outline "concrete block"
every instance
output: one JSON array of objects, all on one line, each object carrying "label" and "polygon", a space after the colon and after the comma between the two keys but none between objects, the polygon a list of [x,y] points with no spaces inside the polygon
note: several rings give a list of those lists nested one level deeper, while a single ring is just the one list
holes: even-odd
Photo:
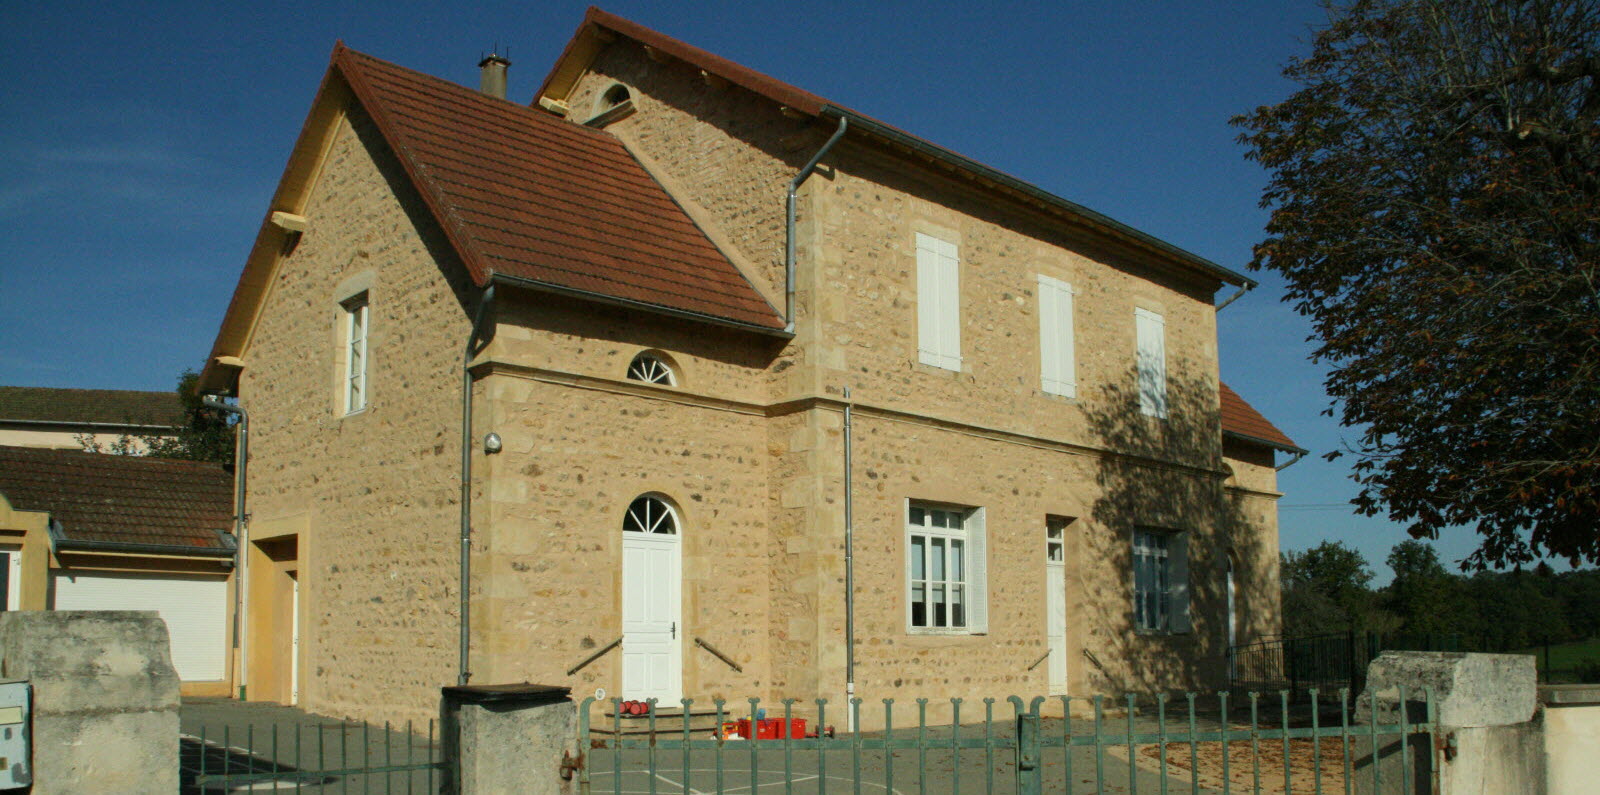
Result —
[{"label": "concrete block", "polygon": [[1549,795],[1575,795],[1591,792],[1600,778],[1600,756],[1594,752],[1600,748],[1600,685],[1592,684],[1541,686],[1540,699],[1543,704],[1544,746],[1543,745]]},{"label": "concrete block", "polygon": [[5,677],[29,680],[33,688],[33,793],[126,793],[175,792],[178,786],[178,731],[179,679],[171,664],[169,635],[165,624],[154,611],[31,611],[0,614],[0,657]]},{"label": "concrete block", "polygon": [[457,760],[456,768],[445,791],[454,795],[476,795],[492,793],[518,793],[522,795],[572,795],[574,782],[561,776],[561,763],[576,752],[577,713],[567,689],[525,684],[453,687],[442,689],[443,739],[446,757]]},{"label": "concrete block", "polygon": [[1400,688],[1404,686],[1412,720],[1424,718],[1425,689],[1432,688],[1440,725],[1455,727],[1475,727],[1513,725],[1529,721],[1536,707],[1537,677],[1534,658],[1528,655],[1476,654],[1453,652],[1384,652],[1368,666],[1368,692],[1359,697],[1356,720],[1365,723],[1372,721],[1375,700],[1380,722],[1393,721]]}]

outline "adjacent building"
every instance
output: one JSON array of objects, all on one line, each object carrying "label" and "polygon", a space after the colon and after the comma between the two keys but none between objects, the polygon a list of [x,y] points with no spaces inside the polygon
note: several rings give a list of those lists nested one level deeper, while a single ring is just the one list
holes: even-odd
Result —
[{"label": "adjacent building", "polygon": [[0,386],[0,445],[50,449],[79,450],[97,447],[108,451],[123,444],[126,452],[138,454],[145,451],[144,437],[174,436],[184,423],[184,408],[174,392],[76,389],[12,386]]},{"label": "adjacent building", "polygon": [[0,445],[0,602],[5,610],[156,610],[167,623],[174,665],[186,695],[232,695],[232,665],[233,479],[229,468],[217,464]]},{"label": "adjacent building", "polygon": [[[1240,274],[869,117],[631,22],[592,8],[529,105],[503,98],[505,60],[486,58],[483,90],[472,91],[337,45],[201,377],[202,390],[237,395],[252,421],[242,681],[250,696],[366,719],[426,718],[461,673],[462,602],[470,606],[469,678],[476,683],[535,681],[628,698],[895,698],[1110,692],[1217,685],[1225,674],[1227,646],[1278,631],[1276,463],[1295,444],[1219,381],[1215,299],[1253,285]],[[470,441],[470,577],[461,582],[462,436]]]}]

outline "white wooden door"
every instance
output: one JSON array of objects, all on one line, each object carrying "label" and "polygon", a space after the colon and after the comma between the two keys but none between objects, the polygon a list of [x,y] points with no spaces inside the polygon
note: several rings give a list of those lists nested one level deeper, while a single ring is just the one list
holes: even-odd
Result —
[{"label": "white wooden door", "polygon": [[1067,694],[1066,621],[1064,565],[1047,563],[1047,588],[1048,616],[1047,621],[1049,681],[1049,693],[1053,695]]},{"label": "white wooden door", "polygon": [[658,501],[652,506],[630,508],[630,524],[625,524],[623,535],[622,585],[623,667],[622,698],[633,700],[656,699],[664,705],[677,706],[682,697],[681,559],[676,517],[669,513],[664,522],[644,509],[671,511]]},{"label": "white wooden door", "polygon": [[1048,658],[1049,695],[1067,694],[1066,599],[1064,541],[1065,523],[1053,520],[1046,524],[1046,626]]},{"label": "white wooden door", "polygon": [[292,624],[290,674],[291,678],[290,687],[290,705],[297,705],[299,697],[300,622],[300,586],[297,575],[292,575]]}]

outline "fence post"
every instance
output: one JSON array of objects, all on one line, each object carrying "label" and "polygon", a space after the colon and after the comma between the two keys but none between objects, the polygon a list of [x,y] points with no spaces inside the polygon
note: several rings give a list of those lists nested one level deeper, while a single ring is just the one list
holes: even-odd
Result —
[{"label": "fence post", "polygon": [[1017,715],[1017,742],[1016,753],[1017,791],[1018,795],[1039,795],[1042,791],[1042,783],[1040,729],[1040,716],[1036,709]]},{"label": "fence post", "polygon": [[[450,766],[444,791],[452,795],[515,792],[531,795],[569,795],[573,783],[564,776],[563,761],[570,761],[577,737],[576,710],[567,688],[525,684],[456,686],[442,688],[443,742],[446,760]],[[580,751],[577,764],[584,762]]]}]

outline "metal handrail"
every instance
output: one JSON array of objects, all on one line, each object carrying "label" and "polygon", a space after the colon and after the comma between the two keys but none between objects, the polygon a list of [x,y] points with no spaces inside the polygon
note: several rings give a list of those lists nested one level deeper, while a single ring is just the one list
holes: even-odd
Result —
[{"label": "metal handrail", "polygon": [[624,637],[620,636],[604,647],[600,649],[571,669],[567,670],[566,675],[570,676],[597,660],[613,649],[622,645]]},{"label": "metal handrail", "polygon": [[720,660],[728,665],[736,671],[742,673],[742,667],[736,663],[729,657],[700,637],[694,637],[695,644],[705,649]]}]

